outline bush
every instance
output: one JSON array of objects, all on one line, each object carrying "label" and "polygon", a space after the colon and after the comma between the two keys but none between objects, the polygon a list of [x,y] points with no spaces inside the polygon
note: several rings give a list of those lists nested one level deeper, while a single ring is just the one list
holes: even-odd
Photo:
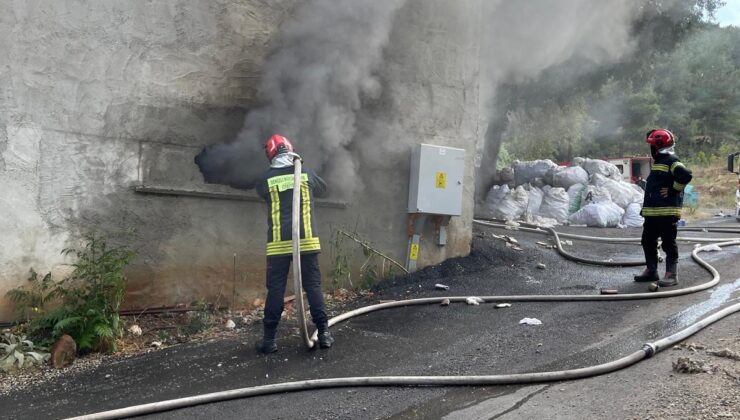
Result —
[{"label": "bush", "polygon": [[57,284],[54,293],[62,298],[61,306],[44,314],[30,323],[30,333],[35,337],[41,337],[52,341],[64,334],[68,334],[76,341],[79,351],[84,352],[94,351],[109,352],[116,350],[116,339],[122,335],[123,329],[118,313],[123,297],[125,286],[124,270],[134,256],[133,252],[124,247],[110,248],[101,236],[90,234],[85,237],[85,245],[83,249],[66,249],[61,252],[65,255],[76,255],[76,262],[72,265],[74,269],[71,275]]}]

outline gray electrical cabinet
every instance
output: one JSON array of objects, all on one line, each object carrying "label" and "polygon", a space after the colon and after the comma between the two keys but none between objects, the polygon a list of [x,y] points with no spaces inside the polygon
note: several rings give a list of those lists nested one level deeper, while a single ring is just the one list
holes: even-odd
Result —
[{"label": "gray electrical cabinet", "polygon": [[438,215],[457,216],[461,215],[465,156],[465,150],[463,149],[423,144],[417,144],[412,151],[408,208],[408,213],[421,213]]}]

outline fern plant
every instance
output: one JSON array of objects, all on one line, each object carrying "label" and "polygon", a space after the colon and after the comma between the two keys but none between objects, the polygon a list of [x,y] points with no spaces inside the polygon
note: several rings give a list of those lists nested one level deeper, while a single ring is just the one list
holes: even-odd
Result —
[{"label": "fern plant", "polygon": [[26,336],[19,336],[9,333],[4,333],[0,340],[0,370],[9,371],[18,368],[23,368],[35,364],[39,364],[49,360],[50,356],[45,347],[35,346],[33,342],[26,339]]},{"label": "fern plant", "polygon": [[38,273],[31,267],[28,279],[29,287],[26,289],[19,287],[9,291],[5,294],[11,301],[15,303],[20,316],[28,321],[32,319],[45,314],[47,305],[56,298],[60,296],[60,291],[57,283],[53,281],[51,273],[48,273],[44,276],[40,278]]},{"label": "fern plant", "polygon": [[85,246],[81,249],[66,249],[62,251],[64,255],[74,255],[77,261],[71,265],[75,268],[70,276],[59,283],[58,288],[63,304],[42,317],[38,323],[39,327],[46,330],[55,339],[64,334],[68,334],[76,341],[79,351],[84,352],[94,351],[109,352],[116,350],[116,339],[122,335],[123,329],[118,313],[124,295],[125,281],[124,270],[134,256],[133,252],[124,247],[110,248],[105,239],[94,234],[85,236]]}]

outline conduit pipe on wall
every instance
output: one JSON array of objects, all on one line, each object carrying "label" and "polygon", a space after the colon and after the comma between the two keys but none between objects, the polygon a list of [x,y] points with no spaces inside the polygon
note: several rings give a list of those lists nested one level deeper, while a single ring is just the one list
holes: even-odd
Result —
[{"label": "conduit pipe on wall", "polygon": [[[720,319],[740,311],[740,302],[723,309],[703,319],[672,335],[653,342],[644,344],[642,348],[625,357],[607,363],[575,369],[532,373],[462,376],[389,376],[316,379],[252,387],[218,392],[128,407],[79,417],[74,419],[107,419],[136,416],[239,398],[279,393],[339,387],[382,386],[458,386],[524,384],[577,379],[600,375],[628,367],[661,351],[681,341]],[[691,258],[712,275],[712,279],[702,284],[687,288],[660,292],[617,295],[532,295],[483,297],[484,302],[513,301],[593,301],[662,298],[687,294],[710,288],[720,282],[720,276],[716,269],[697,255],[711,245],[704,245],[693,250]],[[439,303],[445,299],[455,302],[464,302],[467,297],[434,297],[392,302],[364,307],[333,318],[329,322],[330,326],[352,317],[383,309],[424,304]],[[719,247],[740,245],[740,238],[717,243]],[[553,231],[543,234],[553,234],[558,248],[562,249],[557,232]],[[591,237],[578,237],[582,239]]]}]

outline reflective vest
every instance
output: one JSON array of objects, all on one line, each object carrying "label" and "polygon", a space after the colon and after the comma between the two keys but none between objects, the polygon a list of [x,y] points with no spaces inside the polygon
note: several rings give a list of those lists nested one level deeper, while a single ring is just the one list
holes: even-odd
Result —
[{"label": "reflective vest", "polygon": [[[691,181],[692,177],[691,171],[687,169],[677,156],[670,154],[659,154],[653,164],[649,175],[646,182],[645,193],[643,207],[641,214],[645,217],[670,216],[680,217],[683,204],[683,192],[686,185]],[[667,197],[663,197],[660,191],[666,187],[668,192]]]},{"label": "reflective vest", "polygon": [[[267,257],[292,254],[292,210],[293,204],[294,170],[293,166],[284,168],[271,168],[264,174],[257,186],[257,192],[268,204],[268,224],[266,252]],[[322,193],[325,188],[325,182],[311,171],[304,168],[301,178],[300,235],[301,253],[315,253],[320,251],[320,242],[315,226],[313,214],[313,200],[314,190]]]}]

